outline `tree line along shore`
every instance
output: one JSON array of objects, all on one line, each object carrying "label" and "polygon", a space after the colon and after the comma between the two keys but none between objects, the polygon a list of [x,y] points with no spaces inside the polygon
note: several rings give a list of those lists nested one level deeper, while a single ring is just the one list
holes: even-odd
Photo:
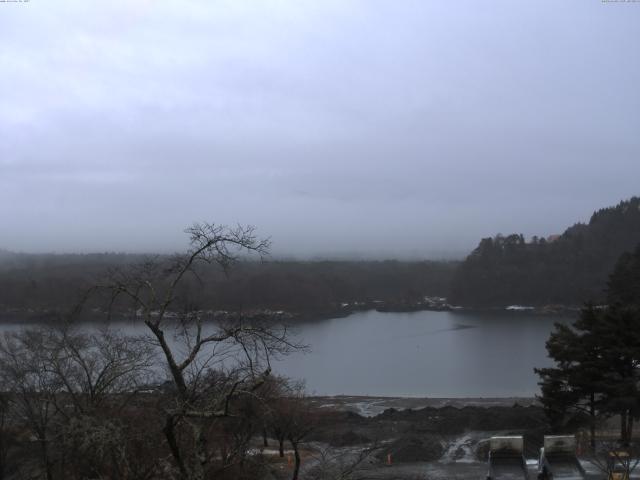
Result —
[{"label": "tree line along shore", "polygon": [[[468,308],[502,308],[512,305],[530,306],[543,313],[555,313],[579,308],[586,299],[596,304],[604,303],[607,278],[621,254],[632,251],[640,241],[640,198],[634,197],[615,206],[596,211],[587,224],[577,223],[558,236],[525,238],[521,234],[503,235],[482,239],[479,244],[463,261],[285,261],[266,257],[261,261],[240,261],[227,273],[207,265],[199,267],[198,278],[186,279],[182,287],[190,307],[209,312],[234,312],[281,311],[302,318],[322,318],[345,315],[358,310],[376,308],[385,311],[408,311],[424,309],[446,309],[452,306]],[[80,292],[94,284],[111,271],[151,259],[166,260],[171,256],[106,253],[96,254],[24,254],[0,251],[0,311],[5,317],[20,316],[34,317],[67,310],[78,302]]]}]

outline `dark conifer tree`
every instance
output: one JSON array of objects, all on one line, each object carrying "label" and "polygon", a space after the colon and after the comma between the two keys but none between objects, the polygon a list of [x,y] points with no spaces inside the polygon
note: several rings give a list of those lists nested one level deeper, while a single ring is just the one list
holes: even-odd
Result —
[{"label": "dark conifer tree", "polygon": [[620,415],[620,439],[625,446],[631,441],[634,420],[640,418],[640,283],[640,247],[632,254],[626,254],[622,256],[610,278],[607,294],[609,305],[600,309],[588,304],[572,326],[557,324],[547,343],[548,354],[556,363],[555,368],[535,369],[541,378],[541,400],[553,429],[559,429],[577,412],[587,412],[591,428],[591,444],[594,445],[595,422],[598,416]]},{"label": "dark conifer tree", "polygon": [[597,330],[598,322],[598,313],[592,305],[586,305],[580,316],[572,327],[562,324],[556,324],[556,329],[551,335],[546,345],[549,355],[556,363],[556,368],[534,369],[540,376],[541,395],[540,399],[553,429],[559,431],[577,417],[587,416],[590,429],[590,441],[593,448],[595,441],[595,428],[599,411],[598,407],[603,395],[602,374],[606,366],[601,356]]}]

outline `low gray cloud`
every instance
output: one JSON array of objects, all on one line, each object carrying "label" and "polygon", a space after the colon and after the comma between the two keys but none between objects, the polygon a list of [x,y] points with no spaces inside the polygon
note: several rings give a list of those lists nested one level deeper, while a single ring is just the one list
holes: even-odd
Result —
[{"label": "low gray cloud", "polygon": [[442,257],[460,255],[472,248],[481,236],[512,232],[547,235],[588,217],[593,210],[639,193],[640,67],[640,4],[545,0],[537,2],[337,1],[186,1],[32,2],[0,4],[0,216],[3,226],[0,248],[30,251],[172,250],[184,246],[183,228],[196,220],[255,224],[263,234],[272,236],[276,255],[323,256]]}]

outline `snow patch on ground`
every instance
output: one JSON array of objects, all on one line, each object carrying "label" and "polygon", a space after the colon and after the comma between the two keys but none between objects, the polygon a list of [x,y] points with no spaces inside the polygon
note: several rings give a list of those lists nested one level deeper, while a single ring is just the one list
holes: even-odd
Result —
[{"label": "snow patch on ground", "polygon": [[532,306],[514,305],[510,305],[505,308],[505,310],[512,311],[526,311],[532,310],[536,309]]},{"label": "snow patch on ground", "polygon": [[350,409],[351,408],[360,415],[366,417],[372,417],[377,415],[383,412],[387,407],[384,400],[379,401],[368,401],[356,402],[349,404]]},{"label": "snow patch on ground", "polygon": [[473,448],[475,441],[471,434],[466,434],[457,438],[447,446],[445,451],[440,461],[444,463],[472,463],[477,462],[474,453]]}]

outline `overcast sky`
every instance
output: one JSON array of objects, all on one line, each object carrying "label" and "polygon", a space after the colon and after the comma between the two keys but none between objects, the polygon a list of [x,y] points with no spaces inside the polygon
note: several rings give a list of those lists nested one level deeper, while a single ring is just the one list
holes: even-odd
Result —
[{"label": "overcast sky", "polygon": [[592,211],[640,193],[640,3],[604,3],[599,0],[455,0],[175,1],[111,0],[107,2],[32,0],[27,3],[0,3],[0,248],[23,251],[172,251],[185,246],[184,228],[195,221],[252,224],[273,240],[275,255],[439,258],[467,253],[484,236],[521,231],[526,236],[558,233],[577,221],[587,221]]}]

